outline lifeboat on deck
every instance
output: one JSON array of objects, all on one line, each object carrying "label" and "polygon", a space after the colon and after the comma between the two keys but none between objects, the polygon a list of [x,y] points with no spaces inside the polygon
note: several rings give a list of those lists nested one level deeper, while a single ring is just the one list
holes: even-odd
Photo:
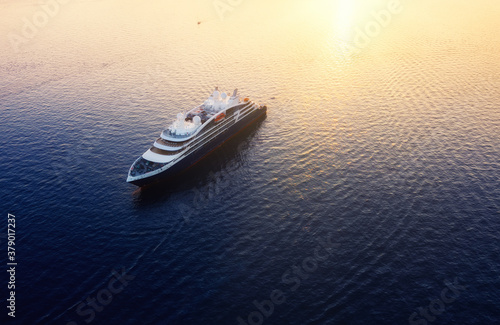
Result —
[{"label": "lifeboat on deck", "polygon": [[223,112],[219,114],[215,117],[214,121],[216,122],[219,122],[221,120],[225,117],[225,113]]}]

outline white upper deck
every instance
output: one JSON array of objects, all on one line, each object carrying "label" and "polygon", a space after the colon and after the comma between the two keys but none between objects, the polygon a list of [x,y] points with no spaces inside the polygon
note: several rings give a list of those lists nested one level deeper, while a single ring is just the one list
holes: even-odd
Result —
[{"label": "white upper deck", "polygon": [[162,132],[161,137],[166,140],[173,141],[183,141],[194,135],[201,125],[213,118],[216,115],[227,110],[227,109],[240,103],[240,99],[237,93],[237,89],[235,89],[232,96],[230,97],[224,92],[220,93],[217,86],[214,91],[206,101],[201,105],[190,110],[187,114],[181,113],[177,113],[177,118],[167,129]]}]

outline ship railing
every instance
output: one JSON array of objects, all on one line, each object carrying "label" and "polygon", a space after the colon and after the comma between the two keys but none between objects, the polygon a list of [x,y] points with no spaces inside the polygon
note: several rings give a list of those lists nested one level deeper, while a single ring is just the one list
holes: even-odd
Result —
[{"label": "ship railing", "polygon": [[166,130],[163,131],[163,132],[165,136],[177,139],[181,139],[190,137],[195,131],[194,131],[184,134],[178,135],[180,134],[175,133],[168,129]]},{"label": "ship railing", "polygon": [[163,145],[169,147],[181,147],[186,143],[184,142],[174,142],[166,140],[160,137],[155,141],[161,145]]}]

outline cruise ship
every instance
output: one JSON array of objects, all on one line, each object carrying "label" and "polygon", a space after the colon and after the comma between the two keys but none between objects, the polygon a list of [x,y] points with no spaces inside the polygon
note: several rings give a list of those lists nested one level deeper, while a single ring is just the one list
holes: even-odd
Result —
[{"label": "cruise ship", "polygon": [[151,148],[135,161],[130,168],[128,173],[127,182],[138,186],[142,186],[169,178],[181,172],[196,163],[219,146],[245,128],[266,115],[267,107],[255,103],[248,98],[239,98],[237,88],[230,97],[224,92],[220,92],[217,87],[207,100],[201,105],[192,109],[186,113],[178,113],[177,118],[169,127],[162,132]]}]

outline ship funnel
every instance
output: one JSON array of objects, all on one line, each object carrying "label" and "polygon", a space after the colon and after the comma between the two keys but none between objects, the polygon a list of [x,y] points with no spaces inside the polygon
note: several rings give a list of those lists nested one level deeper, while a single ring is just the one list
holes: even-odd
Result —
[{"label": "ship funnel", "polygon": [[233,93],[232,97],[236,97],[237,95],[238,89],[235,89]]}]

